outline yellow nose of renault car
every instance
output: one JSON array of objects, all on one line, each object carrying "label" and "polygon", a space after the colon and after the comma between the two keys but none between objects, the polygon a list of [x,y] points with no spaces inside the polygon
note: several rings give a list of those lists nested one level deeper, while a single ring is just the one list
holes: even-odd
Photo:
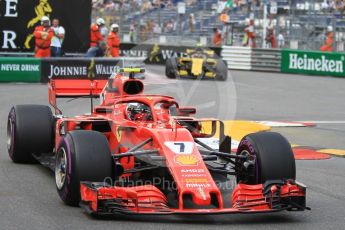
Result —
[{"label": "yellow nose of renault car", "polygon": [[225,61],[219,58],[215,55],[213,50],[211,50],[204,48],[198,48],[194,49],[186,49],[187,57],[174,57],[166,60],[166,76],[169,78],[178,78],[201,79],[211,79],[223,81],[227,80],[227,65]]}]

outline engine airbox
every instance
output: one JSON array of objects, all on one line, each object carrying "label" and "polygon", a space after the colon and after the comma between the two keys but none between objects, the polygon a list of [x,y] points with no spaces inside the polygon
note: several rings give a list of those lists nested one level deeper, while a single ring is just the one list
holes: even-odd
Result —
[{"label": "engine airbox", "polygon": [[127,80],[123,85],[123,91],[125,94],[132,95],[139,94],[143,92],[144,88],[144,86],[142,82],[137,80]]}]

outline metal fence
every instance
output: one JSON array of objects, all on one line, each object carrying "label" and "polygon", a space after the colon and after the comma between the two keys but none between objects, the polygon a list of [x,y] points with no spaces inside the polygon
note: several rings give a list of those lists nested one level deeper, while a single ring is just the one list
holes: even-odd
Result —
[{"label": "metal fence", "polygon": [[[123,1],[128,3],[108,5],[107,6],[95,7],[92,13],[92,18],[102,17],[105,18],[108,29],[111,23],[118,23],[120,26],[120,33],[124,42],[145,43],[155,43],[179,45],[195,45],[200,42],[205,45],[212,46],[213,28],[216,27],[222,31],[223,37],[223,45],[227,45],[242,46],[246,19],[251,17],[254,21],[254,28],[256,36],[256,43],[258,48],[269,48],[265,41],[266,29],[268,24],[272,25],[277,39],[278,33],[283,35],[285,43],[281,48],[289,48],[307,50],[319,50],[322,45],[325,41],[327,34],[327,26],[332,25],[334,29],[334,51],[344,52],[345,38],[345,19],[344,12],[334,10],[330,11],[321,7],[323,0],[287,0],[257,1],[261,4],[252,4],[246,3],[237,7],[233,7],[228,13],[230,19],[229,23],[223,24],[219,18],[221,11],[218,4],[219,0],[212,0],[194,1],[186,0],[186,12],[183,14],[177,14],[177,5],[170,5],[146,7],[143,5],[135,5],[135,1]],[[194,16],[193,23],[191,22],[190,15]],[[277,11],[272,10],[275,4],[277,7]],[[252,2],[250,1],[238,1],[241,2]]]},{"label": "metal fence", "polygon": [[[214,11],[217,4],[217,0],[206,0],[202,1],[190,0],[185,0],[185,13],[181,14],[178,13],[178,8],[176,4],[168,5],[163,4],[159,6],[144,7],[143,5],[137,6],[139,5],[131,4],[136,1],[128,1],[128,4],[115,4],[110,7],[108,6],[94,7],[92,14],[93,21],[98,17],[102,17],[105,19],[107,28],[113,23],[119,24],[120,28],[120,34],[126,42],[144,43],[153,42],[157,42],[157,38],[159,41],[159,36],[165,36],[169,42],[180,44],[181,40],[189,40],[188,44],[192,42],[195,44],[200,42],[200,36],[206,36],[209,42],[211,37],[208,26],[211,21],[207,21],[210,12]],[[191,15],[193,15],[193,19],[189,19]]]}]

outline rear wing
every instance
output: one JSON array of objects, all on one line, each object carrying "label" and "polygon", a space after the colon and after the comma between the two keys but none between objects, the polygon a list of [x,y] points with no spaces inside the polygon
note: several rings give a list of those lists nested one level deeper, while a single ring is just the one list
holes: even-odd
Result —
[{"label": "rear wing", "polygon": [[83,97],[90,96],[91,98],[95,97],[99,97],[107,83],[109,79],[88,80],[84,79],[80,80],[70,79],[63,80],[51,79],[49,82],[48,95],[49,93],[49,102],[52,107],[54,107],[56,114],[62,114],[58,108],[56,98],[70,98]]},{"label": "rear wing", "polygon": [[[102,58],[98,59],[89,59],[85,58],[81,59],[67,59],[67,58],[52,60],[55,62],[50,64],[50,73],[48,85],[49,85],[49,103],[54,107],[57,114],[61,114],[61,111],[57,107],[56,98],[63,98],[92,97],[99,97],[108,82],[108,79],[113,75],[120,72],[121,67],[136,65],[144,60],[140,58],[127,58],[109,59]],[[73,73],[73,71],[79,71],[80,74],[74,74],[68,75],[68,73]]]},{"label": "rear wing", "polygon": [[67,79],[65,80],[58,80],[52,79],[49,83],[49,96],[51,96],[57,98],[66,98],[81,97],[91,95],[95,97],[99,97],[104,87],[106,86],[108,79],[96,80],[84,80],[86,79],[78,80]]}]

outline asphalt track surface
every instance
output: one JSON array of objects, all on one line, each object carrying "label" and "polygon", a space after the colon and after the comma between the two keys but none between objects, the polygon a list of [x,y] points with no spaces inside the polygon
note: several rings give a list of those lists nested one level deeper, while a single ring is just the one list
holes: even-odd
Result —
[{"label": "asphalt track surface", "polygon": [[[297,162],[297,179],[308,185],[307,202],[312,210],[303,212],[284,212],[271,214],[202,216],[171,216],[167,217],[145,216],[130,217],[122,215],[109,219],[94,219],[88,216],[79,208],[72,208],[64,205],[56,192],[53,173],[38,165],[20,165],[12,163],[7,155],[6,138],[7,114],[13,104],[47,104],[47,86],[39,84],[0,84],[0,138],[1,142],[0,149],[0,229],[140,229],[269,229],[344,229],[345,219],[344,211],[345,207],[345,159],[336,157],[328,160]],[[195,105],[199,111],[199,117],[218,117],[224,119],[235,119],[284,121],[319,121],[316,127],[304,128],[279,128],[273,129],[285,135],[292,143],[327,148],[345,149],[345,108],[344,104],[345,92],[345,79],[280,74],[231,71],[231,75],[227,82],[199,81],[182,80],[178,81],[164,79],[162,67],[149,66],[149,75],[145,81],[160,84],[147,86],[147,93],[162,93],[174,96],[184,105]],[[78,99],[68,103],[64,100],[59,102],[66,114],[78,114],[88,112],[87,100]]]}]

